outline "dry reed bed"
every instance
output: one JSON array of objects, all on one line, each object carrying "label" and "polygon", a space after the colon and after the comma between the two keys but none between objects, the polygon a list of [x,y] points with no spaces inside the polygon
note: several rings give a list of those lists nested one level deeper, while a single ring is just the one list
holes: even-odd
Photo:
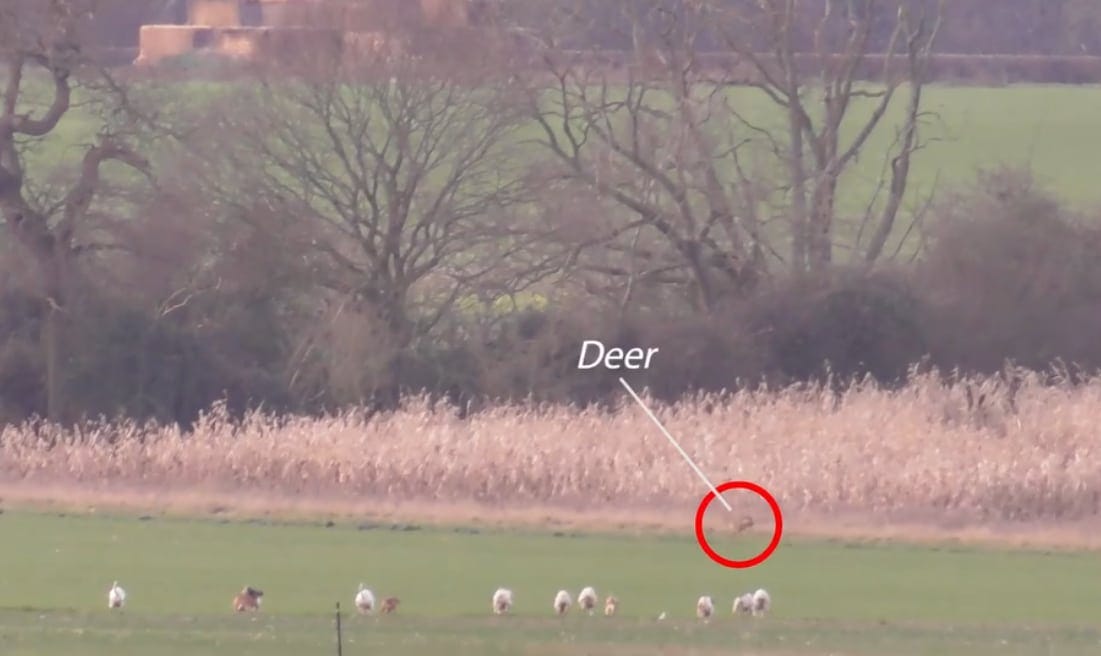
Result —
[{"label": "dry reed bed", "polygon": [[[592,508],[599,504],[664,508],[694,506],[706,490],[639,408],[628,404],[607,412],[554,406],[501,406],[461,420],[448,407],[411,399],[401,410],[369,419],[357,411],[327,418],[249,416],[235,423],[217,406],[186,434],[173,427],[102,423],[74,433],[43,425],[10,426],[0,431],[0,479],[15,481],[98,486],[120,484],[161,490],[220,489],[387,501],[436,500]],[[1012,386],[997,378],[951,382],[931,374],[918,376],[896,391],[859,383],[837,394],[821,387],[747,391],[725,397],[702,397],[657,410],[667,426],[713,480],[750,479],[770,488],[786,510],[954,515],[983,519],[1063,519],[1101,516],[1101,377],[1076,385],[1043,385],[1035,375],[1025,374]]]}]

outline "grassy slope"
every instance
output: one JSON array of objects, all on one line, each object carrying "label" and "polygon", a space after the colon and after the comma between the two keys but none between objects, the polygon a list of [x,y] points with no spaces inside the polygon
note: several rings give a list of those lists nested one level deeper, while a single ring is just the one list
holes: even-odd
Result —
[{"label": "grassy slope", "polygon": [[[964,183],[974,178],[975,169],[1000,165],[1031,165],[1041,180],[1055,192],[1072,201],[1101,202],[1101,192],[1090,173],[1098,166],[1101,149],[1101,87],[1025,85],[993,88],[933,86],[926,89],[924,106],[928,114],[924,136],[936,140],[917,158],[912,179],[915,191],[927,191],[936,180],[942,185]],[[64,118],[57,131],[45,140],[45,145],[32,159],[32,163],[47,167],[74,164],[97,127],[97,121],[76,109]],[[843,205],[873,189],[882,167],[882,154],[894,139],[894,127],[901,119],[905,97],[899,96],[882,128],[872,136],[849,181],[855,193],[841,194],[840,201]],[[756,123],[779,126],[783,124],[773,106],[752,91],[734,92],[731,97],[737,108]],[[196,83],[179,92],[195,104],[208,87]],[[867,112],[867,104],[857,103],[852,111],[857,118]],[[166,101],[171,90],[161,88],[156,93]],[[856,202],[849,209],[863,206]]]},{"label": "grassy slope", "polygon": [[[938,114],[928,134],[942,140],[930,145],[919,161],[917,183],[926,187],[939,171],[941,182],[952,183],[972,179],[976,167],[991,167],[1001,164],[1030,165],[1040,180],[1058,194],[1072,201],[1101,202],[1101,192],[1085,170],[1101,165],[1101,87],[1037,86],[984,89],[957,87],[933,87],[926,96],[926,110]],[[879,141],[877,149],[882,149],[886,142]]]},{"label": "grassy slope", "polygon": [[[931,193],[972,182],[978,169],[1002,166],[1029,167],[1046,188],[1072,204],[1087,205],[1101,204],[1101,189],[1093,180],[1101,147],[1101,88],[1094,86],[1062,86],[1028,85],[996,88],[932,86],[925,90],[926,123],[921,137],[930,143],[915,159],[905,207],[887,248],[892,252],[909,230],[911,211],[922,205]],[[897,98],[890,112],[845,176],[838,198],[838,211],[842,217],[837,229],[843,250],[849,246],[859,226],[858,222],[884,171],[884,156],[893,141],[907,100],[904,94]],[[99,123],[81,110],[73,110],[51,136],[38,145],[29,160],[31,175],[43,175],[61,165],[71,175]],[[738,90],[729,95],[734,106],[757,125],[781,128],[784,120],[775,107],[754,90]],[[160,105],[200,104],[230,89],[198,83],[192,85],[157,87]],[[870,102],[856,101],[846,131],[851,135],[870,110]],[[524,136],[538,137],[540,132],[534,128]],[[124,170],[115,170],[109,175],[127,175]]]},{"label": "grassy slope", "polygon": [[[358,530],[353,526],[276,525],[42,515],[9,512],[0,516],[0,562],[18,564],[0,573],[0,644],[15,646],[5,654],[284,654],[331,653],[331,620],[326,615],[338,599],[347,607],[359,581],[367,582],[380,594],[402,597],[401,615],[380,620],[349,618],[347,654],[385,651],[406,654],[574,653],[579,644],[607,653],[714,653],[708,647],[757,644],[763,653],[1022,654],[1087,654],[1101,649],[1096,615],[1101,603],[1101,561],[1096,554],[1052,554],[807,543],[784,544],[771,561],[749,572],[724,570],[706,560],[692,540],[635,536],[561,536],[515,533],[479,533],[437,530]],[[571,617],[562,625],[550,617],[550,600],[560,586],[575,590],[589,583],[622,599],[622,616],[616,619]],[[769,588],[776,600],[775,615],[756,624],[728,617],[733,594],[760,585]],[[228,616],[229,597],[246,582],[267,591],[264,614],[256,618]],[[509,585],[516,592],[517,616],[501,621],[488,616],[488,598],[497,585]],[[721,616],[713,626],[699,627],[691,618],[695,598],[704,592],[714,596]],[[104,594],[115,577],[130,591],[130,605],[124,613],[108,614]],[[671,621],[658,624],[651,619],[665,609]]]}]

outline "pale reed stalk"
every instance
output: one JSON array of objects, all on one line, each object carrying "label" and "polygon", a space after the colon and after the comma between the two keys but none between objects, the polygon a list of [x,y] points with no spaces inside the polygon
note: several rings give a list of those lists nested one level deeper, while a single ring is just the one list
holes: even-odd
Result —
[{"label": "pale reed stalk", "polygon": [[[391,501],[455,501],[534,504],[575,508],[614,503],[618,507],[664,508],[694,506],[706,490],[639,408],[626,403],[611,411],[543,405],[498,406],[462,421],[447,407],[412,398],[400,410],[371,418],[358,410],[326,418],[250,416],[235,422],[217,405],[186,434],[173,426],[101,422],[74,432],[32,423],[0,429],[0,476],[3,480],[96,485],[123,484],[160,490],[208,488]],[[1042,385],[1036,376],[1023,375],[1016,392],[992,378],[951,382],[925,373],[898,390],[857,383],[837,393],[821,387],[744,391],[728,396],[700,396],[656,411],[670,430],[712,480],[749,479],[768,487],[787,510],[936,514],[948,512],[985,519],[1053,519],[1101,516],[1101,377],[1076,385]]]}]

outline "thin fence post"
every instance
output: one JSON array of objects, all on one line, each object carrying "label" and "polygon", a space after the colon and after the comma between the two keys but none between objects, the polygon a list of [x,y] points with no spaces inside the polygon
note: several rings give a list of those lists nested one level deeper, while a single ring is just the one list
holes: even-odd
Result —
[{"label": "thin fence post", "polygon": [[336,602],[336,623],[337,645],[337,656],[342,656],[342,636],[341,617],[340,602]]}]

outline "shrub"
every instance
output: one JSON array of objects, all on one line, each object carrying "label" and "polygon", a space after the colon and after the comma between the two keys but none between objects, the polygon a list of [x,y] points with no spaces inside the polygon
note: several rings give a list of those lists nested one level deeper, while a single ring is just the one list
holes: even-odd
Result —
[{"label": "shrub", "polygon": [[1101,247],[1101,230],[1066,210],[1037,188],[1027,173],[1002,170],[984,174],[976,189],[946,197],[937,208],[925,257],[916,275],[929,301],[929,323],[936,362],[976,370],[995,371],[1008,359],[1033,368],[1043,368],[1059,358],[1089,368],[1101,366],[1101,351],[1096,338],[1101,328],[1101,262],[1095,255]]},{"label": "shrub", "polygon": [[754,300],[746,310],[748,328],[766,351],[765,360],[771,369],[788,381],[813,379],[831,373],[846,379],[868,374],[883,382],[904,379],[909,366],[923,357],[928,347],[922,320],[925,305],[903,275],[894,271],[870,273],[840,271],[821,280],[800,279],[783,281]]}]

